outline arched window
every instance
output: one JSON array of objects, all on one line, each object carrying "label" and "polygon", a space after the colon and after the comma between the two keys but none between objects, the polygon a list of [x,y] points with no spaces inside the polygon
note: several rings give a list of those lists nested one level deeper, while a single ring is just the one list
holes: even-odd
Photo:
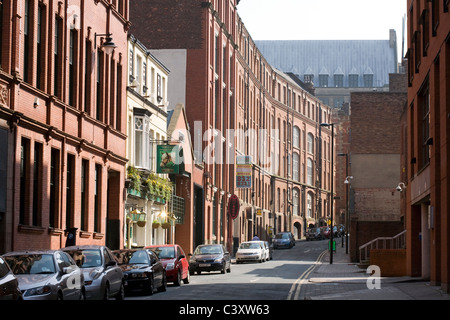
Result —
[{"label": "arched window", "polygon": [[308,192],[307,197],[307,217],[310,218],[313,216],[313,194],[310,192]]}]

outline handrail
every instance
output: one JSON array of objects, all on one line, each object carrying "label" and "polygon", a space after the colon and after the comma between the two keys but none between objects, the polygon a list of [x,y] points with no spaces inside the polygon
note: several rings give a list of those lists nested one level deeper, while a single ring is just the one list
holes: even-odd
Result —
[{"label": "handrail", "polygon": [[406,229],[400,233],[392,237],[380,237],[370,241],[367,243],[359,247],[360,258],[360,262],[368,259],[370,255],[370,249],[391,249],[406,248]]}]

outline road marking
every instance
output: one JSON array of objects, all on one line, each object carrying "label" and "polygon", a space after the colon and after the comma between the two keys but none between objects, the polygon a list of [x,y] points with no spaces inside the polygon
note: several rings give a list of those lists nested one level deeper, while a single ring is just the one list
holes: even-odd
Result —
[{"label": "road marking", "polygon": [[323,257],[328,251],[329,250],[325,250],[319,255],[317,259],[305,272],[301,274],[299,278],[295,281],[291,287],[287,297],[287,300],[298,300],[300,293],[301,285],[307,282],[307,278],[310,274],[321,261]]}]

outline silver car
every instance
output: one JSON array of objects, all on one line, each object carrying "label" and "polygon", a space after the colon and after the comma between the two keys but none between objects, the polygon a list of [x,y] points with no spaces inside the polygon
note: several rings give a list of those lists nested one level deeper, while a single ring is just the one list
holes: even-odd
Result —
[{"label": "silver car", "polygon": [[4,260],[7,262],[19,282],[19,288],[23,294],[23,300],[85,300],[85,294],[84,277],[80,268],[77,267],[73,259],[67,254],[59,250],[48,250],[44,251],[25,251],[11,252],[3,255]]},{"label": "silver car", "polygon": [[118,265],[113,255],[108,247],[100,245],[81,245],[79,246],[72,246],[60,249],[69,254],[74,259],[76,263],[82,270],[84,274],[86,293],[86,298],[89,300],[107,300],[110,298],[114,297],[118,300],[124,300],[124,278],[122,270]]}]

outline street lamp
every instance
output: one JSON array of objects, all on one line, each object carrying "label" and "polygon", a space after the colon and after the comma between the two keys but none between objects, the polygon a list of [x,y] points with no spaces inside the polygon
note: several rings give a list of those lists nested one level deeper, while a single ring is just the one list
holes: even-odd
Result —
[{"label": "street lamp", "polygon": [[330,264],[334,263],[333,262],[333,222],[334,200],[334,188],[333,190],[334,184],[334,127],[335,123],[321,123],[320,126],[323,127],[329,127],[331,126],[332,137],[331,142],[331,206],[330,233]]},{"label": "street lamp", "polygon": [[112,35],[111,33],[103,34],[99,34],[95,33],[94,44],[94,48],[98,47],[97,46],[97,40],[96,42],[97,37],[106,37],[106,41],[102,43],[100,47],[102,47],[107,55],[110,55],[117,46],[116,46],[114,42],[112,42]]}]

